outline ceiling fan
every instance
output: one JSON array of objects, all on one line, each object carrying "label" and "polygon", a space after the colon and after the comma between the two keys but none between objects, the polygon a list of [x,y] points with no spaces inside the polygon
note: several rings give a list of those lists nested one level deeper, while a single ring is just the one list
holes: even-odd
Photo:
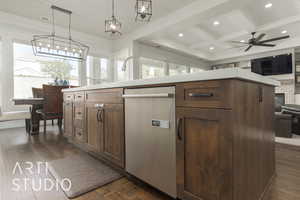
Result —
[{"label": "ceiling fan", "polygon": [[257,38],[256,36],[255,38],[256,32],[251,32],[252,38],[249,39],[248,42],[236,41],[232,41],[232,43],[236,43],[248,45],[248,46],[245,50],[245,52],[249,51],[253,46],[273,47],[277,46],[274,44],[269,44],[269,42],[271,42],[286,39],[290,37],[289,35],[284,36],[280,37],[273,38],[265,40],[261,40],[267,35],[264,33],[260,34]]}]

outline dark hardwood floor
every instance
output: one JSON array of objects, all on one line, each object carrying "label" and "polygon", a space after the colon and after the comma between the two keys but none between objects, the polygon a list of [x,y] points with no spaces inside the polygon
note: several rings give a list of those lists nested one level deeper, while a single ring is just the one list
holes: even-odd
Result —
[{"label": "dark hardwood floor", "polygon": [[[14,187],[12,180],[15,178],[29,178],[35,180],[42,178],[53,178],[43,171],[38,173],[38,166],[33,166],[33,173],[23,169],[23,173],[17,173],[13,174],[13,170],[17,162],[24,168],[29,164],[25,162],[44,162],[65,157],[72,154],[76,154],[81,151],[69,143],[60,135],[55,127],[49,127],[47,134],[41,134],[37,136],[28,136],[23,128],[0,130],[0,200],[30,200],[63,200],[67,199],[61,191],[54,188],[50,191],[36,191],[32,188],[25,188],[25,184],[20,184],[22,189],[18,192],[11,191]],[[300,200],[300,148],[293,148],[283,145],[276,145],[276,151],[277,175],[273,184],[265,200]],[[110,200],[170,200],[170,198],[163,195],[155,190],[144,185],[139,185],[130,181],[126,178],[121,179],[77,198],[74,200],[97,200],[101,199]]]}]

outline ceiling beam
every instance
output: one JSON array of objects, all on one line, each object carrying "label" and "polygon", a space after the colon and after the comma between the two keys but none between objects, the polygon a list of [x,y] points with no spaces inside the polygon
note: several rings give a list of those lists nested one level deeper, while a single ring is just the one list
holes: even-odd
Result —
[{"label": "ceiling beam", "polygon": [[219,5],[224,4],[230,1],[230,0],[197,0],[192,3],[191,3],[186,6],[171,13],[166,16],[153,21],[131,33],[121,39],[114,41],[114,47],[116,50],[121,48],[125,46],[129,43],[133,41],[150,35],[163,30],[180,23],[181,22],[188,20],[194,17],[215,7]]}]

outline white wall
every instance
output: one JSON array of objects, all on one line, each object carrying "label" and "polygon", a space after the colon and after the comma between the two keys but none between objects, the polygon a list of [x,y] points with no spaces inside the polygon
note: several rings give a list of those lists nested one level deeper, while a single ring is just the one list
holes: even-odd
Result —
[{"label": "white wall", "polygon": [[136,41],[128,42],[127,41],[126,46],[122,46],[122,48],[118,50],[113,54],[117,57],[125,59],[129,57],[133,57],[128,62],[126,66],[128,71],[130,80],[139,79],[140,77],[139,58],[143,57],[166,62],[167,63],[174,63],[188,66],[193,67],[197,67],[206,70],[210,69],[210,62],[204,60],[199,58],[176,51],[162,47],[155,47]]},{"label": "white wall", "polygon": [[[13,65],[14,67],[13,59],[13,42],[20,42],[30,44],[33,35],[42,34],[50,34],[51,26],[50,24],[46,24],[39,21],[33,20],[2,12],[0,12],[0,33],[1,43],[0,56],[1,60],[0,65],[0,104],[3,108],[3,111],[7,111],[22,110],[27,109],[27,107],[21,106],[14,106],[11,100],[13,97],[13,89],[14,85],[13,76]],[[100,56],[107,57],[111,57],[112,49],[112,41],[102,38],[75,31],[72,31],[74,40],[77,40],[88,45],[90,48],[90,54]],[[86,81],[85,67],[84,63],[79,70],[80,72],[80,76],[81,84],[84,85]],[[56,27],[57,34],[61,33],[66,32],[66,29],[61,27]]]}]

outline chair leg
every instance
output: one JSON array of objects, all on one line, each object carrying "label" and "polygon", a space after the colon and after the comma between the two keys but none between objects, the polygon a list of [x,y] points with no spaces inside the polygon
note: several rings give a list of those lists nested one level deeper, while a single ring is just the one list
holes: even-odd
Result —
[{"label": "chair leg", "polygon": [[47,120],[45,118],[44,121],[44,133],[46,133]]},{"label": "chair leg", "polygon": [[58,125],[59,129],[62,129],[62,119],[58,119]]},{"label": "chair leg", "polygon": [[29,133],[29,120],[27,119],[25,119],[26,132]]},{"label": "chair leg", "polygon": [[54,120],[52,120],[52,126],[54,126]]}]

